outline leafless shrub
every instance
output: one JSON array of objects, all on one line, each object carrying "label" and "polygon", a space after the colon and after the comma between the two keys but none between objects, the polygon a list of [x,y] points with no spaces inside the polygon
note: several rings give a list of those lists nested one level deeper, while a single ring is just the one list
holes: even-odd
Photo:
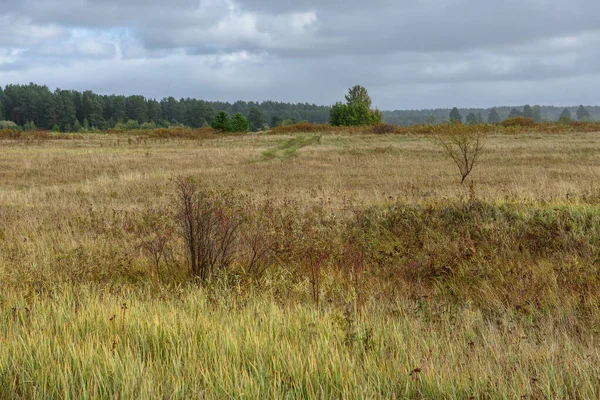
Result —
[{"label": "leafless shrub", "polygon": [[166,262],[166,259],[170,253],[170,245],[173,235],[173,230],[170,221],[168,210],[160,208],[158,209],[151,209],[142,215],[137,227],[140,236],[139,247],[151,261],[156,271],[157,280],[161,281],[160,267],[162,263]]},{"label": "leafless shrub", "polygon": [[456,130],[456,132],[436,136],[435,141],[438,145],[455,164],[458,168],[461,176],[461,185],[466,179],[479,162],[485,146],[482,133],[476,132],[472,132],[464,130]]},{"label": "leafless shrub", "polygon": [[346,274],[351,282],[354,290],[357,306],[357,310],[361,308],[364,302],[363,295],[363,289],[361,286],[363,282],[363,276],[365,268],[365,255],[363,250],[358,242],[355,238],[350,238],[344,245],[342,253],[342,259],[346,270]]},{"label": "leafless shrub", "polygon": [[308,271],[308,275],[311,286],[311,291],[313,299],[318,307],[320,303],[320,296],[322,277],[322,268],[327,258],[327,254],[324,252],[317,249],[306,250],[304,257],[304,264]]},{"label": "leafless shrub", "polygon": [[176,217],[180,227],[180,232],[188,253],[192,277],[205,281],[218,272],[226,270],[231,266],[236,256],[236,245],[238,241],[242,218],[240,211],[234,205],[231,196],[214,194],[204,189],[190,178],[181,178],[176,181],[178,211]]},{"label": "leafless shrub", "polygon": [[395,133],[396,129],[396,126],[384,123],[379,123],[381,124],[377,124],[372,127],[372,130],[374,134],[388,134]]}]

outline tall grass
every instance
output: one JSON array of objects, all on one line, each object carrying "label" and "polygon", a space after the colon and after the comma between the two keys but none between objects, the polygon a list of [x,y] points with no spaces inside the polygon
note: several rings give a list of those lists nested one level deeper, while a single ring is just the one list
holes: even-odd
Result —
[{"label": "tall grass", "polygon": [[[295,158],[275,163],[253,163],[268,149],[295,150],[314,136],[226,136],[203,142],[174,137],[158,140],[130,140],[130,135],[86,135],[63,141],[1,141],[0,222],[0,398],[412,398],[598,398],[600,305],[600,193],[597,157],[600,141],[594,132],[569,135],[490,135],[487,159],[474,174],[470,191],[457,185],[449,164],[427,136],[322,135],[319,146],[306,146]],[[191,279],[190,261],[182,236],[174,176],[197,176],[217,201],[215,222],[234,211],[243,223],[228,248],[228,264],[198,281]]]},{"label": "tall grass", "polygon": [[524,318],[509,312],[497,320],[486,320],[478,310],[469,306],[458,308],[432,304],[422,300],[369,304],[361,314],[349,314],[332,308],[321,310],[302,304],[279,305],[271,298],[231,288],[224,294],[206,292],[193,287],[170,290],[77,287],[65,288],[24,297],[12,293],[3,295],[0,358],[0,397],[8,399],[37,398],[79,399],[84,398],[365,398],[598,398],[597,376],[598,346],[590,336],[576,337],[565,331],[561,320]]}]

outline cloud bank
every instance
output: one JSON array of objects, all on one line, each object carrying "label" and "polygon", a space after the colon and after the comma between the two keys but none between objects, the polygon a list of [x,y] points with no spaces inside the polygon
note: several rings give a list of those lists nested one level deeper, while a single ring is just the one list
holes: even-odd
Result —
[{"label": "cloud bank", "polygon": [[575,0],[568,2],[553,0],[417,0],[360,2],[356,0],[169,0],[0,0],[0,85],[34,82],[54,87],[93,90],[100,93],[139,94],[159,98],[164,96],[193,97],[215,100],[270,100],[330,104],[341,99],[349,86],[360,83],[369,89],[375,105],[384,109],[484,106],[507,104],[600,104],[596,88],[600,86],[600,3],[594,0]]}]

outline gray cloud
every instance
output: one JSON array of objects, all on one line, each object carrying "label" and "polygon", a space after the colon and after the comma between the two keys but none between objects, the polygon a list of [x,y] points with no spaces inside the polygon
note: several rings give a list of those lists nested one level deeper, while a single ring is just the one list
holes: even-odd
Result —
[{"label": "gray cloud", "polygon": [[331,103],[341,98],[347,87],[357,83],[367,86],[376,105],[385,109],[449,106],[481,106],[511,103],[599,103],[597,96],[590,88],[592,82],[600,82],[600,36],[600,3],[595,0],[573,0],[569,2],[554,0],[418,0],[396,1],[374,0],[368,3],[356,0],[169,0],[0,0],[0,84],[35,82],[67,88],[90,88],[99,92],[138,93],[154,97],[170,95],[225,100],[274,100]]}]

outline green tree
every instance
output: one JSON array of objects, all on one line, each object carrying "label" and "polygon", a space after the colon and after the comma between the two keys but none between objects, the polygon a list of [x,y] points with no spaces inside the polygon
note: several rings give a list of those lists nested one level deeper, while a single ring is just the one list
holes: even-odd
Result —
[{"label": "green tree", "polygon": [[493,124],[497,124],[501,122],[501,118],[496,108],[492,108],[489,113],[488,118],[488,123]]},{"label": "green tree", "polygon": [[372,125],[381,123],[382,119],[382,113],[378,110],[370,110],[371,100],[366,89],[360,86],[356,86],[351,88],[346,96],[347,103],[345,104],[338,102],[330,109],[330,124],[336,126],[353,126]]},{"label": "green tree", "polygon": [[102,128],[104,124],[103,115],[103,110],[102,106],[101,101],[96,94],[91,91],[85,91],[82,96],[82,104],[84,119],[88,121],[89,127],[98,128]]},{"label": "green tree", "polygon": [[135,120],[141,124],[148,121],[148,107],[145,98],[142,96],[129,96],[126,100],[126,118]]},{"label": "green tree", "polygon": [[280,116],[276,116],[278,115],[271,117],[271,122],[270,127],[273,128],[278,126],[285,120]]},{"label": "green tree", "polygon": [[0,87],[0,121],[4,121],[6,118],[6,108],[4,103],[3,94],[3,90],[1,86]]},{"label": "green tree", "polygon": [[57,113],[56,124],[60,127],[62,131],[70,131],[74,125],[76,120],[76,110],[71,91],[57,89],[54,93]]},{"label": "green tree", "polygon": [[36,126],[34,122],[32,121],[28,121],[23,125],[23,129],[26,131],[31,131],[36,130]]},{"label": "green tree", "polygon": [[348,105],[352,104],[361,103],[367,106],[367,108],[371,108],[371,100],[369,95],[367,89],[359,85],[357,85],[349,89],[348,94],[344,96]]},{"label": "green tree", "polygon": [[541,108],[539,105],[535,105],[533,108],[533,118],[535,121],[536,122],[541,122],[542,120]]},{"label": "green tree", "polygon": [[248,119],[250,131],[256,132],[262,129],[265,123],[262,111],[256,106],[252,106],[249,111]]},{"label": "green tree", "polygon": [[570,112],[566,107],[562,112],[559,117],[559,121],[562,122],[568,122],[572,121],[572,117]]},{"label": "green tree", "polygon": [[457,107],[454,107],[451,111],[449,115],[450,122],[461,123],[462,123],[462,116],[459,111]]},{"label": "green tree", "polygon": [[478,123],[478,119],[476,114],[472,112],[471,112],[467,115],[466,119],[466,123],[469,124],[476,124]]},{"label": "green tree", "polygon": [[522,117],[530,118],[534,119],[534,115],[532,107],[529,105],[525,105],[523,109]]},{"label": "green tree", "polygon": [[344,104],[338,101],[332,108],[330,112],[330,124],[334,126],[354,126],[373,125],[381,122],[382,117],[380,112],[376,110],[374,111],[369,109],[366,104],[360,103]]},{"label": "green tree", "polygon": [[221,111],[216,116],[212,124],[212,128],[218,131],[223,132],[229,132],[231,129],[231,121],[228,113]]},{"label": "green tree", "polygon": [[580,105],[576,112],[577,118],[580,121],[587,121],[591,120],[591,116],[587,109],[582,105]]},{"label": "green tree", "polygon": [[523,116],[522,112],[521,112],[515,108],[513,108],[510,112],[508,116],[508,118],[512,118],[519,117]]},{"label": "green tree", "polygon": [[230,131],[233,132],[247,132],[249,128],[249,124],[247,119],[240,113],[239,112],[235,114],[234,114],[231,120],[231,127]]}]

